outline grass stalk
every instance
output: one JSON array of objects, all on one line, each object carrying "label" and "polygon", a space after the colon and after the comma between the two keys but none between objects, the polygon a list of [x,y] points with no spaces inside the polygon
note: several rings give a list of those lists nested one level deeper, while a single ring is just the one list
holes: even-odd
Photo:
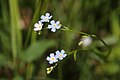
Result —
[{"label": "grass stalk", "polygon": [[11,41],[12,51],[13,63],[16,68],[16,64],[17,58],[18,53],[20,53],[22,46],[22,41],[21,36],[20,25],[18,24],[20,24],[19,20],[20,22],[20,17],[18,5],[18,0],[9,0],[10,10],[10,15],[11,19],[10,17],[11,29]]}]

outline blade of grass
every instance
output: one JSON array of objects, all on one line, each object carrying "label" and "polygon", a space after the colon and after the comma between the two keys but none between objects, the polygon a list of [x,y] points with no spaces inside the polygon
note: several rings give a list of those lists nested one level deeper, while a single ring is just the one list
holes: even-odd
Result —
[{"label": "blade of grass", "polygon": [[[36,8],[35,11],[32,21],[30,25],[26,39],[24,46],[25,47],[26,47],[29,41],[31,34],[32,32],[32,35],[36,36],[36,34],[32,31],[34,24],[34,22],[35,24],[37,20],[38,20],[41,9],[42,3],[44,1],[40,0],[39,1],[37,0],[36,3],[37,4],[35,8]],[[34,36],[34,38],[35,38],[35,37]]]},{"label": "blade of grass", "polygon": [[20,53],[21,48],[22,46],[20,45],[22,45],[21,41],[22,43],[21,39],[22,41],[21,36],[20,27],[19,23],[20,17],[18,6],[18,0],[9,0],[10,10],[11,21],[10,19],[11,27],[11,39],[12,43],[11,41],[12,45],[12,53],[14,66],[16,66],[16,61],[18,53]]}]

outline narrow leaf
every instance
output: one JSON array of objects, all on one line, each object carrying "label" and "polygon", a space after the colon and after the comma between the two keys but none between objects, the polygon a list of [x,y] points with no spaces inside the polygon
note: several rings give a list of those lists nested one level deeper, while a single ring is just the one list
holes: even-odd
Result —
[{"label": "narrow leaf", "polygon": [[20,58],[24,61],[29,62],[33,61],[39,57],[42,56],[43,53],[49,48],[55,44],[56,43],[52,40],[46,41],[48,40],[44,40],[42,41],[34,42],[28,49],[23,52],[23,54],[21,54]]}]

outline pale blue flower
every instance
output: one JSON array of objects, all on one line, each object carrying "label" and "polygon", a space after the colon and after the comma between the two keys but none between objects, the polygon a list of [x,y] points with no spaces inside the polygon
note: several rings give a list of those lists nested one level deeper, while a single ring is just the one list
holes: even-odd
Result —
[{"label": "pale blue flower", "polygon": [[55,53],[56,53],[56,59],[57,57],[60,61],[61,60],[67,56],[67,53],[66,55],[64,50],[61,50],[61,52],[57,50]]},{"label": "pale blue flower", "polygon": [[41,16],[41,20],[42,18],[41,22],[50,22],[48,21],[52,18],[52,14],[50,17],[50,13],[46,13],[46,14]]},{"label": "pale blue flower", "polygon": [[47,26],[49,27],[46,28],[51,29],[52,32],[56,32],[56,29],[60,29],[61,27],[61,25],[59,21],[56,21],[56,23],[53,19],[50,23],[52,24]]},{"label": "pale blue flower", "polygon": [[38,21],[38,23],[35,23],[34,26],[34,28],[35,26],[34,31],[38,31],[41,30],[43,25],[41,21]]},{"label": "pale blue flower", "polygon": [[56,57],[53,52],[52,54],[51,52],[50,57],[47,57],[46,60],[49,61],[50,65],[51,64],[58,62],[57,58]]}]

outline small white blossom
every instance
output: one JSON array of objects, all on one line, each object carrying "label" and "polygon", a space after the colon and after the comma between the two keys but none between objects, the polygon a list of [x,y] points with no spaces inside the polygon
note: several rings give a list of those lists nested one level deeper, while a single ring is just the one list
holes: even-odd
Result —
[{"label": "small white blossom", "polygon": [[48,56],[46,59],[48,61],[49,61],[50,64],[52,64],[58,61],[55,55],[53,54],[55,53],[51,53],[49,58]]},{"label": "small white blossom", "polygon": [[41,21],[38,21],[38,23],[35,23],[34,26],[34,28],[35,26],[34,31],[38,31],[41,30],[43,25]]},{"label": "small white blossom", "polygon": [[59,21],[56,21],[56,23],[53,19],[50,23],[52,24],[47,26],[49,27],[46,28],[51,29],[52,32],[55,32],[57,30],[55,29],[60,29],[61,27],[61,25]]},{"label": "small white blossom", "polygon": [[50,22],[48,21],[52,18],[52,14],[50,17],[50,13],[46,13],[44,17],[44,15],[41,16],[42,21],[41,19],[41,22]]},{"label": "small white blossom", "polygon": [[55,53],[56,53],[56,57],[60,59],[61,60],[67,56],[67,53],[66,55],[64,50],[61,50],[61,52],[57,50]]},{"label": "small white blossom", "polygon": [[82,38],[83,42],[82,45],[85,47],[89,46],[92,42],[92,38],[90,37],[86,37],[88,38]]}]

